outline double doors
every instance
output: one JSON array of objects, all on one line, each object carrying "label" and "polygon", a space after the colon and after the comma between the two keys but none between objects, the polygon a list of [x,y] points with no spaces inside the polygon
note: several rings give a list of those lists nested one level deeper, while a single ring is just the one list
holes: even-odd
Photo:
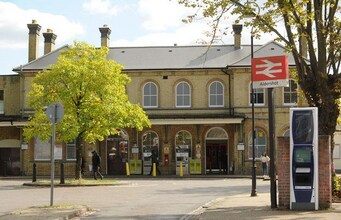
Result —
[{"label": "double doors", "polygon": [[0,148],[0,176],[15,176],[20,174],[20,148]]},{"label": "double doors", "polygon": [[227,144],[215,143],[207,143],[206,146],[206,172],[209,174],[227,174],[228,170],[228,161],[227,148]]}]

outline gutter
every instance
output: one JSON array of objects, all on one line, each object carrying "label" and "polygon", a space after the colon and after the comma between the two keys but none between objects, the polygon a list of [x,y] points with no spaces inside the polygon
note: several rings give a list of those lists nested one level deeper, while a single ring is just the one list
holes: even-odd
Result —
[{"label": "gutter", "polygon": [[229,83],[228,88],[229,86],[229,114],[232,115],[232,109],[231,105],[232,101],[232,97],[230,96],[232,96],[231,89],[231,75],[227,69],[227,68],[225,69],[221,69],[221,71],[227,75],[228,75]]}]

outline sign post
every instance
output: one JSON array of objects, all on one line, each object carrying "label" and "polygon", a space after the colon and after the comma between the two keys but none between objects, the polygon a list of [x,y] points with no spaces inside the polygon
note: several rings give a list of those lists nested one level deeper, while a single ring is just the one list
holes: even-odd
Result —
[{"label": "sign post", "polygon": [[288,63],[288,56],[275,56],[273,57],[268,57],[252,58],[252,68],[253,88],[268,88],[268,97],[269,127],[269,134],[270,162],[270,184],[271,204],[271,208],[277,208],[277,201],[275,165],[275,119],[274,102],[273,87],[287,87],[288,85],[289,70]]},{"label": "sign post", "polygon": [[59,122],[63,118],[64,114],[64,110],[63,106],[59,103],[53,103],[49,105],[46,111],[46,113],[50,122],[52,123],[52,130],[51,157],[51,185],[50,202],[50,206],[53,206],[53,201],[54,183],[54,175],[55,165],[54,167],[55,160],[54,156],[55,140],[55,124]]}]

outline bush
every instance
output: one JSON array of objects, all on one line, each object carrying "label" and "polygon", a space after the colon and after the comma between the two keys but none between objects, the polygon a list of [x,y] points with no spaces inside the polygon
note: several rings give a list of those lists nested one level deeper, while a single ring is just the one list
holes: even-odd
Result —
[{"label": "bush", "polygon": [[341,191],[341,177],[335,176],[334,175],[333,180],[334,191]]}]

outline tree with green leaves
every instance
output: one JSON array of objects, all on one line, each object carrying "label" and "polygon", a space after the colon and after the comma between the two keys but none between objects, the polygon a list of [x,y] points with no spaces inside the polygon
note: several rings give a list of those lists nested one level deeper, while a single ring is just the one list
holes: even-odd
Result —
[{"label": "tree with green leaves", "polygon": [[[196,13],[187,17],[184,22],[194,22],[196,18],[203,17],[209,19],[212,28],[211,33],[211,39],[215,39],[221,34],[227,34],[227,25],[231,26],[231,15],[238,15],[238,21],[244,19],[246,26],[252,26],[254,35],[259,38],[264,33],[270,33],[274,35],[278,41],[284,43],[286,47],[292,54],[295,60],[297,72],[297,81],[309,105],[318,107],[319,111],[319,133],[333,136],[336,129],[336,124],[339,113],[339,101],[341,94],[341,74],[340,69],[341,61],[340,57],[341,51],[341,15],[340,2],[337,0],[275,0],[254,1],[222,0],[178,0],[179,3],[191,8],[195,9]],[[249,17],[253,17],[252,21],[246,21],[244,17]]]},{"label": "tree with green leaves", "polygon": [[148,117],[139,105],[130,103],[126,91],[126,84],[130,82],[130,78],[125,74],[122,73],[123,66],[116,63],[115,61],[106,59],[109,50],[107,47],[97,48],[82,42],[75,42],[73,46],[69,46],[68,49],[63,50],[58,58],[57,63],[36,75],[33,80],[32,89],[28,94],[29,104],[35,111],[34,115],[30,119],[28,125],[24,129],[24,135],[27,140],[38,136],[45,141],[51,136],[51,125],[45,113],[46,106],[54,102],[60,102],[64,107],[64,116],[62,120],[56,124],[56,134],[57,140],[67,142],[76,140],[76,166],[75,175],[76,179],[81,178],[81,160],[82,156],[81,141],[85,141],[92,144],[98,140],[102,140],[109,135],[117,133],[119,128],[131,127],[141,130],[145,127],[149,127],[150,123]]}]

